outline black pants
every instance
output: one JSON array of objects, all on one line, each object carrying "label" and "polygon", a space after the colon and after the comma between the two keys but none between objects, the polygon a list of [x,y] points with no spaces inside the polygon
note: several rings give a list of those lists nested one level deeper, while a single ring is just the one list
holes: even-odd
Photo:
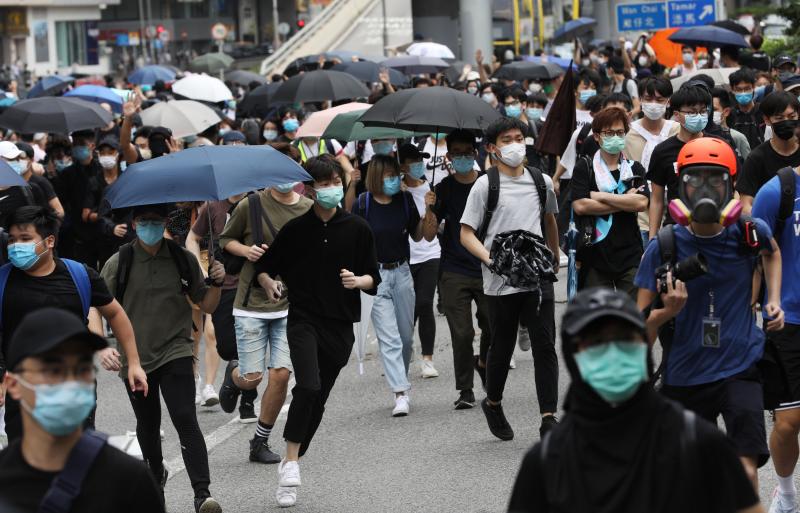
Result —
[{"label": "black pants", "polygon": [[495,402],[501,401],[508,373],[509,365],[517,341],[518,327],[521,321],[527,328],[530,334],[532,355],[534,361],[536,389],[540,412],[555,412],[557,407],[558,379],[558,364],[555,346],[554,300],[552,293],[552,285],[549,285],[550,290],[546,291],[537,312],[537,293],[528,292],[499,296],[487,296],[492,337],[487,359],[486,386],[488,399]]},{"label": "black pants", "polygon": [[451,272],[443,272],[440,281],[440,290],[443,308],[450,330],[454,362],[456,389],[460,391],[473,389],[474,365],[473,341],[475,333],[472,318],[472,302],[476,302],[477,308],[476,317],[481,330],[480,347],[480,357],[482,361],[486,361],[491,338],[487,300],[482,287],[482,279],[478,277],[472,277]]},{"label": "black pants", "polygon": [[421,343],[422,355],[427,356],[433,355],[436,323],[433,307],[433,303],[439,272],[439,264],[440,260],[436,258],[417,264],[410,265],[415,291],[415,322],[419,323],[418,330]]},{"label": "black pants", "polygon": [[321,421],[327,400],[341,369],[348,363],[354,341],[353,324],[350,322],[325,319],[295,312],[290,308],[287,324],[287,335],[296,384],[292,391],[292,399],[288,413],[283,436],[287,441],[301,444],[300,451],[301,456],[305,454]]},{"label": "black pants", "polygon": [[572,199],[570,187],[571,179],[560,179],[559,182],[560,193],[559,200],[559,212],[556,217],[559,234],[559,240],[563,248],[565,240],[565,234],[568,228],[570,216]]},{"label": "black pants", "polygon": [[209,497],[210,475],[206,445],[197,420],[194,400],[195,386],[192,356],[173,360],[148,373],[149,392],[146,398],[141,392],[132,393],[126,383],[126,387],[137,421],[136,431],[138,441],[145,461],[158,481],[163,470],[163,458],[160,435],[161,413],[160,395],[163,397],[172,422],[178,434],[184,462],[196,497]]}]

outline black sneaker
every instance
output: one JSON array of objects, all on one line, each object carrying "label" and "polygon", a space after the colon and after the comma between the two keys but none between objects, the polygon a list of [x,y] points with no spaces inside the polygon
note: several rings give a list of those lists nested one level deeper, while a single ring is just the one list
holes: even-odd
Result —
[{"label": "black sneaker", "polygon": [[514,432],[504,415],[502,407],[500,404],[491,407],[488,403],[488,399],[485,398],[481,403],[482,409],[486,417],[489,428],[493,435],[504,441],[511,441],[514,437]]},{"label": "black sneaker", "polygon": [[553,429],[559,423],[557,417],[554,415],[549,415],[542,417],[541,425],[539,429],[540,434],[540,438],[543,439],[546,433]]},{"label": "black sneaker", "polygon": [[476,354],[474,357],[474,367],[480,378],[484,392],[486,389],[486,367],[480,367],[479,362],[480,357]]},{"label": "black sneaker", "polygon": [[470,389],[461,391],[458,399],[454,403],[455,409],[457,410],[472,409],[475,405],[475,397],[473,391]]},{"label": "black sneaker", "polygon": [[238,360],[231,360],[226,367],[224,378],[219,393],[219,401],[222,410],[227,413],[231,413],[236,409],[236,405],[241,391],[235,384],[232,377],[232,373],[235,368],[238,367]]},{"label": "black sneaker", "polygon": [[240,422],[246,424],[257,422],[258,418],[256,414],[255,415],[254,404],[251,402],[247,402],[242,398],[239,409]]},{"label": "black sneaker", "polygon": [[222,513],[222,509],[219,503],[212,497],[197,497],[194,499],[195,511],[197,513]]},{"label": "black sneaker", "polygon": [[250,442],[250,451],[249,460],[252,462],[257,462],[267,464],[276,464],[280,462],[282,458],[277,453],[272,452],[269,446],[267,437],[261,437],[256,435]]}]

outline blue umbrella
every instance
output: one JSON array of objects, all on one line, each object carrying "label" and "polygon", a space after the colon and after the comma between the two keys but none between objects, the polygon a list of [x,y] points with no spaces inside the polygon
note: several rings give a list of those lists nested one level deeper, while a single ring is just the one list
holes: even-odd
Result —
[{"label": "blue umbrella", "polygon": [[597,23],[595,19],[586,17],[581,17],[567,22],[556,30],[553,35],[553,40],[560,40],[562,41],[574,39],[574,38],[590,31]]},{"label": "blue umbrella", "polygon": [[111,187],[107,197],[113,209],[139,205],[188,201],[210,201],[221,200],[242,193],[285,183],[312,180],[309,174],[292,159],[269,146],[202,146],[181,151],[131,165]]},{"label": "blue umbrella", "polygon": [[573,298],[577,292],[578,276],[576,261],[576,254],[577,238],[578,232],[574,220],[574,212],[570,211],[570,220],[566,234],[566,243],[568,250],[567,288],[567,299],[569,300]]},{"label": "blue umbrella", "polygon": [[165,82],[175,81],[176,73],[172,70],[163,66],[155,65],[147,65],[132,72],[127,78],[128,83],[142,85],[140,84],[153,85],[156,81],[161,80]]},{"label": "blue umbrella", "polygon": [[82,85],[64,94],[65,97],[75,97],[96,103],[108,103],[114,112],[121,113],[123,104],[122,98],[110,88],[94,85]]},{"label": "blue umbrella", "polygon": [[748,48],[749,45],[742,35],[733,31],[715,26],[709,25],[704,26],[692,27],[679,29],[668,37],[669,40],[676,43],[709,48],[714,48],[728,46],[743,48]]},{"label": "blue umbrella", "polygon": [[21,186],[28,186],[28,184],[23,177],[16,173],[6,161],[0,158],[0,187]]},{"label": "blue umbrella", "polygon": [[12,95],[8,93],[4,92],[0,92],[0,108],[7,107],[16,103],[17,99]]},{"label": "blue umbrella", "polygon": [[51,96],[67,88],[70,83],[74,82],[74,78],[70,76],[64,76],[54,75],[41,78],[29,91],[26,98],[34,98],[44,96]]},{"label": "blue umbrella", "polygon": [[[571,62],[573,70],[578,71],[578,66],[570,59],[564,58],[554,55],[547,55],[546,58],[546,62],[550,62],[556,64],[566,71],[570,66]],[[536,56],[529,56],[527,55],[522,57],[526,61],[537,63],[543,62],[543,58]]]}]

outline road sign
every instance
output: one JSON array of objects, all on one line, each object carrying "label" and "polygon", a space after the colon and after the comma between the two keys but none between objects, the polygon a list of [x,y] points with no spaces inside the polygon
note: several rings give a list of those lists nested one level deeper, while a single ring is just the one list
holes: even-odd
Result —
[{"label": "road sign", "polygon": [[221,23],[217,23],[212,26],[211,31],[211,35],[213,39],[218,40],[223,40],[227,37],[228,31],[227,26]]},{"label": "road sign", "polygon": [[668,20],[670,28],[675,28],[690,27],[706,25],[716,20],[715,5],[714,0],[693,0],[685,1],[672,1],[668,2]]},{"label": "road sign", "polygon": [[617,4],[617,23],[619,32],[647,30],[658,30],[667,28],[667,10],[665,2],[656,2],[652,3],[626,4]]},{"label": "road sign", "polygon": [[286,22],[280,22],[278,26],[278,33],[283,36],[285,36],[289,34],[290,30],[290,25]]},{"label": "road sign", "polygon": [[156,28],[155,26],[149,25],[148,27],[147,25],[145,32],[148,38],[152,39],[156,37],[157,33]]},{"label": "road sign", "polygon": [[170,41],[171,35],[169,31],[167,30],[163,30],[158,36],[160,41],[164,43],[166,43]]}]

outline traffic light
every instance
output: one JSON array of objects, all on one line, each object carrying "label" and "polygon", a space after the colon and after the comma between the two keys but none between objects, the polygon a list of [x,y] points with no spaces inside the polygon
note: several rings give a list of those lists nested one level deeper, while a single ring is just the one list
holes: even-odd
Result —
[{"label": "traffic light", "polygon": [[158,25],[156,29],[157,34],[159,34],[159,35],[165,31],[165,27],[162,25]]},{"label": "traffic light", "polygon": [[306,25],[306,21],[305,20],[301,18],[302,19],[298,19],[296,23],[297,27],[297,29],[302,29]]}]

